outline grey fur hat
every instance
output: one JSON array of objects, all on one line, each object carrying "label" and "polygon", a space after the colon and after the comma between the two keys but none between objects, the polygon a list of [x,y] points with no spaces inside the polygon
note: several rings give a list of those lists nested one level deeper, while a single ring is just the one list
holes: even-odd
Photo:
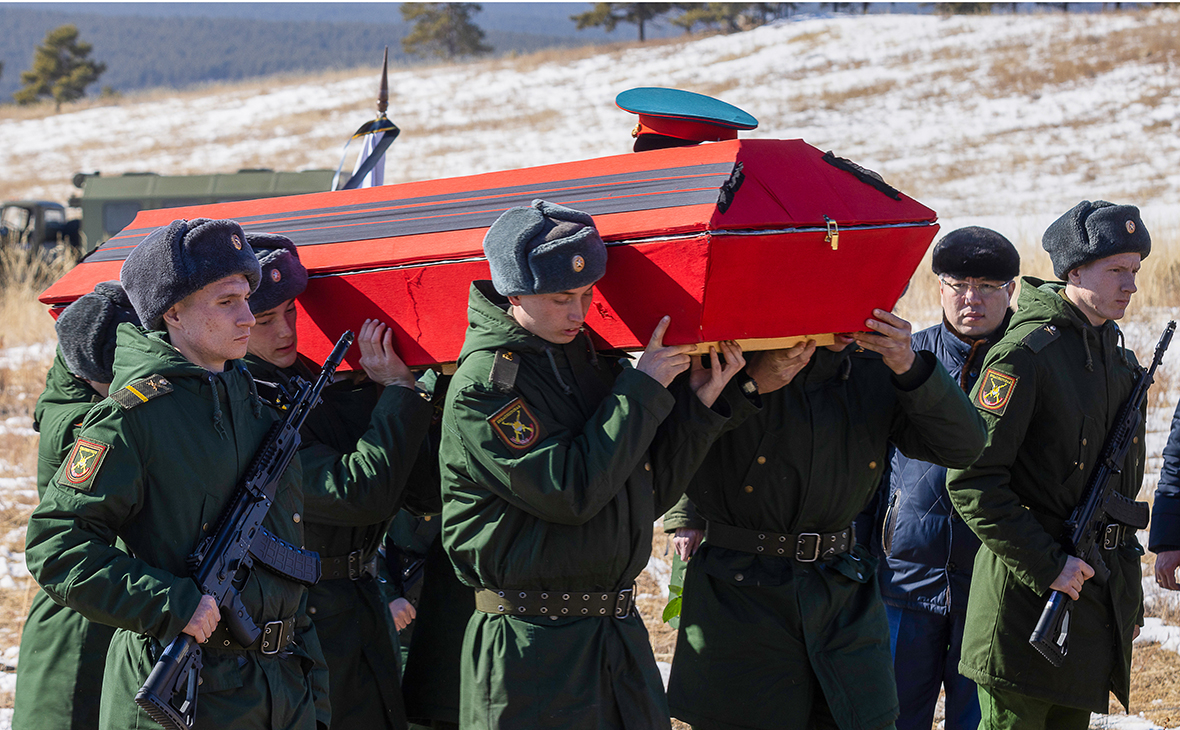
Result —
[{"label": "grey fur hat", "polygon": [[489,229],[483,241],[483,248],[490,265],[494,288],[503,296],[552,293],[578,288],[594,283],[605,274],[607,255],[606,248],[589,214],[537,199],[529,207],[514,207],[504,212]]},{"label": "grey fur hat", "polygon": [[152,232],[131,251],[121,269],[120,280],[144,327],[156,330],[163,329],[163,316],[170,307],[209,284],[231,275],[242,274],[249,281],[251,293],[258,287],[261,269],[240,225],[232,220],[193,219],[177,220]]},{"label": "grey fur hat", "polygon": [[106,281],[96,285],[93,292],[84,295],[73,302],[60,314],[55,324],[61,354],[71,373],[83,379],[103,383],[110,383],[114,380],[113,365],[116,341],[115,332],[118,324],[126,322],[139,325],[139,320],[123,288],[118,281]]},{"label": "grey fur hat", "polygon": [[303,293],[307,286],[308,274],[306,268],[301,264],[296,246],[289,238],[277,234],[265,233],[247,233],[246,237],[258,260],[261,268],[261,276],[259,284],[249,300],[251,310],[255,315],[269,310]]},{"label": "grey fur hat", "polygon": [[958,279],[975,278],[991,279],[1006,282],[1019,276],[1020,262],[1019,254],[1011,242],[1003,235],[991,229],[973,226],[954,230],[944,236],[935,246],[932,253],[932,269],[936,275],[947,275]]},{"label": "grey fur hat", "polygon": [[1142,221],[1137,206],[1118,205],[1103,201],[1083,201],[1051,224],[1043,235],[1042,246],[1050,255],[1056,276],[1062,280],[1066,279],[1070,271],[1078,267],[1109,256],[1124,253],[1139,253],[1144,260],[1152,250],[1150,236]]}]

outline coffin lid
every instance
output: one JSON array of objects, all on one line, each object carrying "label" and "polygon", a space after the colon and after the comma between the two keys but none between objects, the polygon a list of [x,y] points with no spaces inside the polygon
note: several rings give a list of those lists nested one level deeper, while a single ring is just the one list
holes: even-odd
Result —
[{"label": "coffin lid", "polygon": [[486,230],[504,210],[541,198],[591,213],[607,245],[704,232],[761,231],[822,227],[830,220],[842,227],[932,223],[936,212],[902,194],[893,196],[853,172],[827,163],[822,152],[800,140],[737,140],[430,181],[199,206],[141,211],[129,226],[103,244],[40,296],[42,303],[61,306],[92,290],[95,283],[116,278],[129,251],[152,230],[179,218],[227,218],[237,220],[246,231],[277,233],[292,238],[312,276],[417,264],[483,258],[482,239]]}]

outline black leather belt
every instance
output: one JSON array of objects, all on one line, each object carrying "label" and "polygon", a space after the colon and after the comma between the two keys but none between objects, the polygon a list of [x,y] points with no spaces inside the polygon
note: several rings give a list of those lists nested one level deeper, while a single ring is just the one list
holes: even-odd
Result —
[{"label": "black leather belt", "polygon": [[255,650],[267,655],[272,655],[288,649],[294,644],[295,616],[287,619],[271,621],[267,622],[261,626],[261,632],[257,640],[249,646],[243,646],[236,641],[226,627],[224,622],[219,623],[205,645],[213,648],[240,651],[247,650]]},{"label": "black leather belt", "polygon": [[1118,523],[1109,523],[1101,534],[1101,548],[1108,550],[1112,550],[1124,544],[1128,533],[1134,534],[1134,528]]},{"label": "black leather belt", "polygon": [[346,579],[355,581],[365,577],[376,577],[378,572],[377,567],[377,555],[375,554],[367,561],[363,560],[364,553],[360,549],[344,556],[321,558],[321,580],[327,580]]},{"label": "black leather belt", "polygon": [[634,588],[616,592],[509,590],[478,590],[475,595],[476,610],[491,614],[508,614],[520,616],[581,617],[603,617],[626,618],[632,611],[635,605]]},{"label": "black leather belt", "polygon": [[800,562],[813,562],[849,552],[855,544],[855,538],[851,527],[832,533],[801,533],[796,535],[746,529],[710,522],[707,527],[705,540],[708,544],[718,547],[761,555],[780,557],[790,557]]}]

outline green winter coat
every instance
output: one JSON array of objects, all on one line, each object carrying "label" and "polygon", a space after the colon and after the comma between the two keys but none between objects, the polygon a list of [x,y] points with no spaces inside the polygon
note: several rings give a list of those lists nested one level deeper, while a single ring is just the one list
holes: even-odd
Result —
[{"label": "green winter coat", "polygon": [[[416,391],[401,387],[384,387],[369,380],[356,383],[346,377],[328,386],[303,427],[300,456],[303,467],[305,503],[305,545],[327,559],[359,551],[361,564],[376,555],[390,520],[407,499],[406,484],[423,444],[433,409]],[[405,711],[399,685],[400,659],[392,617],[375,578],[322,580],[309,589],[308,611],[315,623],[328,667],[333,727],[406,728]],[[290,390],[289,379],[296,374],[310,381],[317,375],[301,363],[282,371],[256,357],[247,356],[247,366],[259,381],[278,381]],[[411,500],[416,508],[438,508],[437,486],[428,484],[423,497]]]},{"label": "green winter coat", "polygon": [[[1120,346],[1120,332],[1113,321],[1093,328],[1063,296],[1063,284],[1024,278],[1017,311],[1004,338],[992,348],[972,397],[987,423],[990,436],[985,452],[971,468],[948,474],[948,490],[956,509],[984,544],[976,559],[959,671],[982,686],[1013,691],[1064,706],[1106,713],[1110,690],[1125,706],[1128,702],[1131,638],[1135,625],[1142,622],[1141,547],[1132,534],[1120,549],[1101,552],[1112,576],[1105,586],[1088,579],[1072,612],[1068,654],[1062,667],[1054,669],[1027,641],[1047,601],[1049,588],[1065,565],[1067,556],[1060,543],[1064,521],[1083,497],[1087,479],[1119,410],[1129,395],[1136,375],[1134,354]],[[1143,425],[1116,479],[1118,491],[1132,499],[1139,491],[1144,469]],[[989,406],[980,402],[990,391]]]},{"label": "green winter coat", "polygon": [[[675,718],[709,727],[774,729],[807,725],[813,700],[821,691],[838,725],[845,730],[888,727],[898,712],[885,611],[879,595],[875,562],[864,545],[825,561],[798,563],[791,557],[763,556],[711,546],[707,540],[689,563],[684,586],[680,629],[669,685],[669,703]],[[931,354],[920,352],[914,368],[902,378],[895,377],[876,354],[820,349],[788,386],[755,399],[761,406],[733,393],[729,401],[742,405],[688,487],[687,495],[706,521],[747,529],[789,534],[838,532],[848,527],[877,489],[890,441],[910,457],[961,467],[970,464],[984,446],[984,426],[960,388]]]},{"label": "green winter coat", "polygon": [[[12,723],[16,730],[90,730],[97,727],[103,668],[114,628],[90,621],[75,611],[57,604],[42,590],[34,596],[22,634]],[[47,374],[45,388],[38,400],[34,414],[34,427],[39,433],[37,484],[39,495],[44,496],[47,485],[71,449],[85,414],[104,398],[85,382],[70,373],[58,348],[53,364]]]},{"label": "green winter coat", "polygon": [[[146,679],[158,652],[181,632],[197,607],[201,593],[190,578],[186,558],[215,523],[277,416],[261,405],[242,363],[232,360],[228,371],[214,375],[189,362],[167,342],[166,335],[123,324],[118,327],[113,391],[152,375],[162,376],[168,385],[155,392],[140,384],[151,399],[123,407],[113,396],[94,407],[85,419],[76,447],[55,475],[29,522],[26,553],[30,571],[51,597],[91,619],[117,627],[107,655],[99,720],[103,728],[159,727],[133,703],[134,694]],[[197,720],[198,728],[263,728],[311,730],[329,721],[326,669],[313,626],[306,616],[306,588],[263,569],[253,569],[241,590],[242,599],[256,624],[296,616],[295,645],[290,655],[266,656],[257,651],[227,651],[205,645]],[[276,536],[296,545],[303,545],[301,471],[297,458],[286,472],[264,524]],[[131,555],[113,546],[117,537],[125,542]]]},{"label": "green winter coat", "polygon": [[[445,402],[440,460],[443,486],[443,543],[462,581],[473,588],[533,590],[617,591],[630,588],[650,557],[653,521],[675,501],[726,418],[723,400],[711,411],[689,393],[679,399],[648,375],[618,364],[617,357],[594,353],[587,336],[561,346],[549,343],[518,326],[506,313],[507,302],[485,282],[472,283],[466,341]],[[670,726],[661,680],[642,619],[522,617],[474,613],[468,625],[462,655],[461,725],[465,728],[666,728]],[[492,426],[496,414],[519,398],[526,405],[534,428],[519,447],[509,446],[506,430]],[[500,349],[512,352],[519,367],[511,393],[500,392],[488,382],[492,365]]]}]

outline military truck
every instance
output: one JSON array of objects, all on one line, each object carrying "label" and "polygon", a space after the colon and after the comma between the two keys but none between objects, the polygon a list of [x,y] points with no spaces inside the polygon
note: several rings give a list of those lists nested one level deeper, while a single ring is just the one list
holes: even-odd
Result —
[{"label": "military truck", "polygon": [[22,200],[5,202],[0,207],[0,247],[17,247],[29,255],[38,254],[50,257],[57,251],[59,246],[68,246],[78,250],[81,245],[80,221],[67,219],[66,209],[62,204],[49,201]]},{"label": "military truck", "polygon": [[131,223],[139,211],[330,191],[334,170],[314,170],[298,172],[278,172],[268,169],[243,169],[231,174],[169,176],[152,173],[127,173],[117,176],[104,177],[99,173],[77,173],[72,183],[83,192],[68,199],[69,206],[81,209],[81,230],[85,252],[89,252]]},{"label": "military truck", "polygon": [[334,172],[330,170],[314,170],[298,172],[278,172],[268,169],[243,169],[231,174],[168,176],[151,173],[127,173],[118,176],[102,177],[100,173],[77,173],[72,182],[83,194],[69,198],[69,207],[80,209],[81,218],[68,215],[66,207],[57,202],[32,200],[8,201],[0,205],[0,247],[18,246],[27,253],[54,259],[66,246],[86,254],[129,224],[140,210],[166,208],[330,191]]}]

